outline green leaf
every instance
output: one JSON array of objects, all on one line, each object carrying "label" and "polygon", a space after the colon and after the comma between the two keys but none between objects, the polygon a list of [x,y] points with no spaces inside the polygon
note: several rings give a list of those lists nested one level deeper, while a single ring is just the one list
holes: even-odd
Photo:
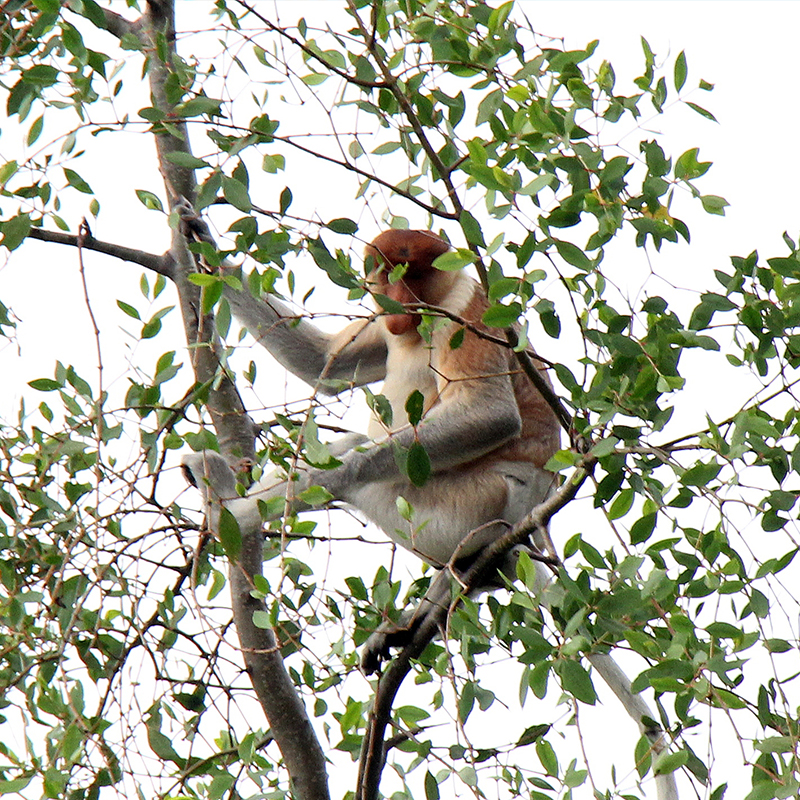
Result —
[{"label": "green leaf", "polygon": [[525,729],[517,741],[516,746],[519,747],[531,744],[545,736],[552,726],[549,724],[536,724]]},{"label": "green leaf", "polygon": [[638,544],[647,541],[650,537],[655,529],[656,519],[657,515],[654,513],[650,513],[644,515],[634,522],[630,529],[630,539],[632,544]]},{"label": "green leaf", "polygon": [[480,225],[474,216],[470,212],[465,210],[461,214],[459,221],[463,232],[468,243],[480,247],[485,247],[485,243]]},{"label": "green leaf", "polygon": [[536,744],[536,751],[543,768],[546,774],[557,778],[559,774],[559,769],[558,760],[552,745],[545,739],[540,739]]},{"label": "green leaf", "polygon": [[475,262],[477,257],[472,251],[462,248],[450,250],[434,259],[432,266],[443,271],[455,271],[463,269],[466,266]]},{"label": "green leaf", "polygon": [[675,162],[674,172],[676,179],[689,181],[698,178],[706,173],[712,165],[712,162],[698,162],[699,148],[693,148],[684,152]]},{"label": "green leaf", "polygon": [[305,490],[300,495],[300,499],[305,503],[315,508],[321,507],[325,505],[333,499],[333,495],[323,487],[317,486],[312,486]]},{"label": "green leaf", "polygon": [[222,185],[223,195],[227,202],[239,210],[248,213],[252,210],[252,203],[250,199],[247,187],[240,181],[228,176],[222,175]]},{"label": "green leaf", "polygon": [[765,753],[792,753],[794,749],[794,743],[791,737],[787,736],[768,736],[761,740],[757,740],[753,743],[756,749]]},{"label": "green leaf", "polygon": [[430,771],[426,771],[424,782],[425,796],[427,800],[439,800],[440,796],[437,781]]},{"label": "green leaf", "polygon": [[406,314],[406,310],[403,304],[398,301],[378,293],[374,293],[372,296],[377,305],[387,314],[398,315]]},{"label": "green leaf", "polygon": [[62,388],[63,384],[55,380],[46,378],[31,380],[28,384],[30,387],[38,391],[47,392],[57,390]]},{"label": "green leaf", "polygon": [[360,284],[355,275],[347,271],[341,263],[331,255],[324,243],[321,239],[309,239],[307,244],[308,250],[317,265],[326,272],[332,281],[336,284],[348,289],[358,289]]},{"label": "green leaf", "polygon": [[407,413],[409,422],[413,426],[417,426],[421,420],[424,412],[424,396],[420,391],[415,389],[408,397],[405,404],[405,409]]},{"label": "green leaf", "polygon": [[138,198],[146,208],[153,210],[164,211],[163,206],[160,199],[153,193],[147,190],[136,189],[135,192]]},{"label": "green leaf", "polygon": [[138,114],[144,119],[150,122],[158,122],[166,118],[165,113],[159,109],[151,107],[146,107],[139,110]]},{"label": "green leaf", "polygon": [[704,117],[712,121],[717,122],[716,118],[711,112],[692,102],[686,101],[687,105],[699,114]]},{"label": "green leaf", "polygon": [[688,72],[685,51],[681,51],[681,52],[676,59],[674,67],[674,82],[676,90],[680,92],[685,84]]},{"label": "green leaf", "polygon": [[608,511],[608,515],[611,520],[618,519],[625,516],[631,509],[635,495],[634,489],[626,488],[619,493],[612,503]]},{"label": "green leaf", "polygon": [[642,735],[638,740],[634,752],[635,762],[637,772],[640,778],[644,778],[650,768],[652,761],[652,744],[646,735]]},{"label": "green leaf", "polygon": [[307,416],[303,429],[306,460],[313,465],[319,467],[333,467],[337,466],[341,463],[332,456],[326,444],[320,441],[318,427],[313,412]]},{"label": "green leaf", "polygon": [[7,780],[0,780],[0,794],[21,793],[27,786],[33,778],[33,776],[26,777]]},{"label": "green leaf", "polygon": [[589,705],[594,705],[597,700],[597,696],[590,675],[577,660],[567,659],[556,662],[556,670],[560,677],[563,688],[570,693],[577,699]]},{"label": "green leaf", "polygon": [[653,763],[653,771],[655,775],[669,774],[682,767],[687,763],[690,754],[685,750],[680,750],[676,752],[671,752],[665,751],[659,754],[655,759]]},{"label": "green leaf", "polygon": [[411,522],[413,515],[413,508],[404,497],[398,495],[395,502],[398,513],[402,519]]},{"label": "green leaf", "polygon": [[2,244],[11,252],[21,245],[28,235],[31,229],[30,217],[26,214],[19,214],[4,222],[0,223],[0,228],[3,234]]},{"label": "green leaf", "polygon": [[173,111],[177,115],[186,118],[198,116],[205,114],[209,116],[220,116],[222,101],[202,95],[190,99],[183,103],[177,105]]},{"label": "green leaf", "polygon": [[274,174],[285,169],[285,157],[279,154],[269,155],[271,154],[264,154],[262,161],[262,170],[267,173]]},{"label": "green leaf", "polygon": [[126,314],[132,318],[137,320],[141,320],[139,312],[132,306],[118,299],[116,302],[119,308]]},{"label": "green leaf", "polygon": [[0,187],[3,187],[8,181],[18,170],[18,161],[12,160],[4,163],[0,168]]},{"label": "green leaf", "polygon": [[680,478],[681,483],[687,486],[707,487],[709,483],[715,479],[721,470],[721,465],[714,462],[708,463],[699,463],[685,471]]},{"label": "green leaf", "polygon": [[522,307],[520,303],[515,302],[508,305],[495,304],[485,311],[482,317],[483,323],[489,327],[500,328],[505,328],[514,325],[518,320],[522,312]]},{"label": "green leaf", "polygon": [[22,73],[22,81],[26,83],[42,87],[52,86],[57,82],[59,73],[55,67],[47,64],[37,64]]},{"label": "green leaf", "polygon": [[43,129],[43,116],[39,116],[34,122],[29,130],[26,140],[26,143],[29,147],[37,141]]},{"label": "green leaf", "polygon": [[399,142],[387,142],[380,145],[373,149],[372,153],[376,155],[383,155],[391,153],[396,151],[402,148],[402,144]]},{"label": "green leaf", "polygon": [[373,393],[368,387],[364,387],[364,390],[368,406],[379,421],[388,428],[391,428],[393,419],[393,409],[389,400],[384,395]]},{"label": "green leaf", "polygon": [[354,235],[358,230],[358,226],[354,221],[347,218],[337,218],[327,223],[326,227],[336,233],[348,235]]},{"label": "green leaf", "polygon": [[94,194],[88,183],[76,172],[68,168],[64,168],[64,173],[69,185],[81,192],[87,194]]},{"label": "green leaf", "polygon": [[286,213],[293,199],[292,191],[286,186],[281,193],[280,198],[280,214],[282,215]]},{"label": "green leaf", "polygon": [[218,532],[221,544],[228,558],[233,562],[237,560],[240,554],[242,545],[242,538],[241,533],[237,519],[228,508],[221,506],[220,511],[219,528]]},{"label": "green leaf", "polygon": [[590,271],[594,268],[594,264],[579,247],[570,242],[557,240],[553,240],[556,248],[560,256],[569,264],[585,271]]},{"label": "green leaf", "polygon": [[706,213],[724,216],[724,210],[729,204],[724,198],[714,195],[704,195],[699,198]]},{"label": "green leaf", "polygon": [[170,761],[182,767],[185,765],[185,759],[181,758],[173,747],[171,739],[159,730],[156,724],[160,723],[160,718],[155,725],[152,717],[147,726],[147,737],[150,748],[157,757],[164,761]]},{"label": "green leaf", "polygon": [[176,165],[190,169],[198,169],[210,167],[208,163],[190,153],[182,151],[173,151],[166,154],[166,159]]},{"label": "green leaf", "polygon": [[416,486],[423,486],[427,481],[431,472],[431,465],[429,457],[425,449],[420,442],[416,441],[409,447],[406,463],[406,473],[410,481]]},{"label": "green leaf", "polygon": [[777,273],[784,276],[796,279],[800,278],[800,261],[795,257],[788,258],[782,257],[768,258],[767,261],[771,268]]}]

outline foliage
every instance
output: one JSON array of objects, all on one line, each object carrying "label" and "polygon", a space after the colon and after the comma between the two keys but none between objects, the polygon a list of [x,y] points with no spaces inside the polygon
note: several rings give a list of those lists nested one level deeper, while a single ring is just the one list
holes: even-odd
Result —
[{"label": "foliage", "polygon": [[[572,52],[533,31],[509,2],[348,2],[340,29],[316,20],[277,24],[262,5],[216,0],[210,24],[193,9],[173,53],[170,35],[160,34],[149,48],[137,26],[91,0],[6,3],[0,29],[5,113],[20,135],[16,157],[0,166],[2,246],[22,258],[25,239],[75,229],[74,199],[85,194],[95,216],[101,207],[83,170],[113,136],[146,130],[174,144],[160,165],[198,183],[196,206],[224,231],[219,249],[204,241],[190,246],[212,268],[226,258],[260,268],[260,287],[316,301],[325,312],[352,313],[365,293],[352,239],[369,239],[380,224],[442,229],[458,248],[454,269],[473,261],[492,303],[484,321],[499,330],[520,322],[522,341],[553,363],[553,377],[598,462],[573,514],[556,521],[565,561],[545,614],[536,606],[526,565],[513,591],[466,604],[450,621],[451,643],[433,643],[420,658],[408,703],[395,709],[394,796],[498,790],[539,799],[618,791],[643,796],[626,772],[590,774],[556,720],[580,724],[579,707],[598,698],[584,653],[612,649],[634,653],[635,687],[654,691],[674,746],[654,764],[645,738],[632,756],[640,778],[676,769],[706,797],[721,798],[729,775],[709,763],[695,732],[730,723],[751,769],[747,800],[798,795],[796,645],[793,636],[800,413],[795,394],[800,251],[788,234],[783,254],[735,256],[687,306],[684,293],[669,289],[630,302],[618,286],[627,279],[607,256],[622,238],[649,250],[690,242],[687,214],[724,214],[725,200],[699,188],[710,167],[695,148],[670,156],[640,122],[678,102],[713,120],[697,97],[711,86],[692,77],[684,52],[664,67],[643,39],[643,71],[630,82],[594,56],[596,41]],[[221,546],[199,533],[198,514],[184,513],[160,469],[179,448],[217,446],[201,410],[212,388],[195,384],[161,327],[175,305],[161,276],[142,279],[143,302],[128,296],[118,304],[142,343],[154,339],[165,352],[131,372],[125,393],[58,363],[53,376],[34,381],[17,420],[3,426],[0,501],[2,612],[0,680],[5,725],[22,733],[0,744],[0,792],[75,798],[103,796],[273,796],[288,790],[277,752],[261,729],[231,630]],[[354,572],[367,544],[330,544],[336,578],[324,579],[326,531],[317,518],[286,519],[267,543],[268,572],[255,583],[266,609],[254,624],[277,630],[290,671],[337,763],[358,752],[371,693],[357,672],[355,648],[408,590],[385,560],[372,577]],[[261,457],[289,466],[300,444],[313,463],[318,430],[337,425],[344,408],[314,398],[301,407],[259,410],[257,393],[247,403],[261,417]],[[258,381],[248,347],[232,335],[218,277],[194,278],[227,343],[222,364],[242,387]],[[722,417],[710,401],[704,423],[681,411],[693,384],[720,370],[731,387],[743,386],[737,410]],[[526,713],[509,715],[489,745],[481,732],[480,716],[507,701],[499,686],[510,674]],[[351,215],[317,219],[318,181],[307,174],[332,175],[351,195],[337,203]],[[133,187],[153,226],[176,228],[162,187]],[[163,94],[140,107],[142,71],[168,65]],[[565,449],[555,466],[569,477],[581,457]],[[354,300],[345,308],[321,293],[331,282]],[[0,305],[0,333],[12,335],[14,318]],[[324,112],[313,118],[298,108],[316,104]],[[634,131],[638,147],[615,145]]]}]

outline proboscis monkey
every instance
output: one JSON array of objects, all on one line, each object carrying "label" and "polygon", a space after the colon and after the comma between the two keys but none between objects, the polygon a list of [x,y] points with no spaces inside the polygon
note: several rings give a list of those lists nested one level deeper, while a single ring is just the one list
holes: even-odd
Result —
[{"label": "proboscis monkey", "polygon": [[[520,370],[510,349],[480,336],[486,329],[480,320],[489,303],[480,285],[461,271],[442,271],[433,266],[434,260],[450,248],[445,239],[424,230],[387,230],[366,247],[366,258],[373,265],[368,276],[369,290],[406,306],[423,303],[448,313],[422,333],[420,309],[411,308],[354,322],[335,335],[324,333],[271,295],[263,299],[227,286],[224,294],[237,318],[284,367],[323,393],[334,394],[342,388],[380,382],[393,411],[390,426],[374,415],[366,437],[356,434],[344,437],[329,448],[342,465],[329,470],[305,467],[291,486],[281,477],[270,473],[244,498],[236,496],[234,475],[222,457],[209,451],[183,458],[188,479],[206,491],[213,530],[220,500],[235,516],[243,533],[258,530],[263,523],[257,500],[288,495],[296,511],[305,507],[297,497],[307,486],[321,485],[337,500],[358,509],[394,541],[436,567],[468,563],[471,556],[523,518],[555,488],[556,477],[544,467],[559,446],[559,423],[545,400]],[[641,699],[632,695],[626,678],[608,656],[593,656],[591,660],[639,723],[652,716]],[[431,474],[423,486],[415,486],[398,467],[394,449],[407,450],[417,441],[430,458]],[[382,629],[366,644],[363,662],[368,672],[377,668],[396,632]],[[422,393],[424,413],[417,425],[409,424],[405,404],[414,391]],[[397,499],[402,496],[414,510],[411,523],[398,513]],[[500,569],[512,579],[517,549]],[[463,341],[452,347],[454,334],[464,328]],[[660,792],[661,800],[669,800],[678,795]],[[543,584],[548,577],[539,564]],[[547,545],[536,541],[537,550]]]},{"label": "proboscis monkey", "polygon": [[[334,393],[343,386],[359,386],[383,380],[381,392],[392,406],[392,424],[388,427],[376,416],[369,425],[369,437],[349,436],[331,446],[342,465],[330,470],[305,468],[292,488],[294,496],[310,485],[324,486],[335,499],[353,506],[382,528],[391,539],[437,567],[470,556],[527,513],[551,491],[556,479],[544,466],[559,446],[559,424],[546,402],[520,370],[510,349],[478,336],[488,302],[480,286],[461,271],[439,271],[431,263],[450,248],[448,243],[431,232],[416,230],[388,230],[366,248],[366,255],[375,265],[367,279],[371,291],[403,304],[425,304],[438,307],[469,323],[460,346],[451,347],[452,336],[463,326],[450,319],[442,319],[425,338],[418,329],[422,317],[417,309],[353,322],[336,335],[325,334],[272,296],[262,299],[226,287],[225,295],[238,319],[282,365],[323,393]],[[245,498],[226,503],[242,524],[262,524],[256,500],[286,494],[287,485],[270,474]],[[407,449],[419,441],[431,461],[431,475],[423,486],[414,486],[398,468],[393,448]],[[410,426],[404,404],[415,390],[424,397],[424,414],[418,425]],[[202,476],[211,454],[188,456],[184,462],[191,472]],[[412,524],[400,516],[395,502],[402,495],[415,510]],[[407,265],[402,278],[392,283],[388,274],[398,265]]]}]

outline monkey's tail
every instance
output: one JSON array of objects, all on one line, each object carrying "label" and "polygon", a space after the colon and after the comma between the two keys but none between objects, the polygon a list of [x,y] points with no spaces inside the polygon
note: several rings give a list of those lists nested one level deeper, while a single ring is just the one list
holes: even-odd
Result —
[{"label": "monkey's tail", "polygon": [[[606,654],[595,653],[588,656],[589,661],[619,700],[631,718],[637,723],[641,732],[649,739],[656,754],[663,752],[668,748],[668,742],[656,716],[641,696],[632,692],[631,682],[613,658]],[[674,772],[655,775],[656,800],[679,800]]]}]

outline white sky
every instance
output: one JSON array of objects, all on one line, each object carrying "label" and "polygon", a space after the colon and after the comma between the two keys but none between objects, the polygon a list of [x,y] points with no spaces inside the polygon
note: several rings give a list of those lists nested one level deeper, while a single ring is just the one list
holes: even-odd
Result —
[{"label": "white sky", "polygon": [[[582,47],[594,37],[602,42],[595,57],[612,61],[619,81],[640,74],[644,63],[638,36],[648,40],[659,61],[686,50],[689,69],[688,87],[702,78],[715,84],[713,93],[697,92],[691,99],[713,111],[720,125],[709,122],[684,107],[653,121],[654,129],[666,133],[665,147],[673,156],[699,145],[701,160],[712,160],[715,166],[699,185],[704,192],[722,195],[731,203],[724,218],[705,216],[697,203],[685,217],[693,234],[692,246],[665,246],[656,267],[677,282],[699,290],[712,268],[727,270],[730,255],[744,255],[757,248],[763,257],[786,254],[780,236],[786,230],[795,240],[800,232],[800,162],[796,144],[800,123],[800,48],[796,42],[800,25],[800,4],[792,2],[529,2],[519,4],[539,33],[565,37],[568,47]],[[85,379],[95,381],[96,367],[92,330],[82,297],[75,251],[32,242],[16,252],[0,270],[0,299],[21,318],[17,343],[0,343],[0,360],[5,378],[0,384],[0,421],[15,421],[20,394],[27,394],[29,409],[43,399],[25,387],[29,379],[51,376],[55,359],[74,366]],[[129,151],[110,136],[97,140],[98,158],[83,172],[99,195],[104,211],[92,225],[95,236],[160,252],[167,242],[162,219],[144,210],[132,192],[136,187],[161,192],[158,175],[149,160],[150,146],[143,138],[131,138]],[[105,380],[123,388],[132,341],[118,330],[138,328],[115,307],[117,297],[144,306],[138,298],[139,268],[87,254],[89,289],[104,337]],[[314,205],[323,219],[346,215],[348,208],[356,208],[349,197],[341,198],[341,183],[328,184],[313,173]],[[168,335],[159,337],[154,345],[137,346],[136,361],[151,370],[156,357],[171,345],[180,351],[184,340],[176,315]],[[309,20],[328,16],[340,5],[330,0],[279,3],[284,20],[304,14]],[[268,406],[284,400],[283,378],[269,381],[268,356],[255,353],[263,379],[257,389]],[[717,382],[695,394],[698,415],[727,401]],[[19,148],[12,128],[6,127],[0,135],[0,161],[15,157]],[[584,712],[600,739],[607,735],[607,708]],[[75,228],[89,203],[70,203],[63,214]],[[634,739],[632,725],[614,711],[626,749]],[[733,800],[744,796],[732,785],[726,798]],[[630,255],[639,270],[645,257],[639,252]],[[156,308],[175,301],[167,291]],[[717,766],[727,770],[738,766],[723,759]],[[267,14],[273,3],[261,2],[258,7]],[[715,753],[731,752],[728,742]],[[303,192],[293,188],[296,199]]]}]

